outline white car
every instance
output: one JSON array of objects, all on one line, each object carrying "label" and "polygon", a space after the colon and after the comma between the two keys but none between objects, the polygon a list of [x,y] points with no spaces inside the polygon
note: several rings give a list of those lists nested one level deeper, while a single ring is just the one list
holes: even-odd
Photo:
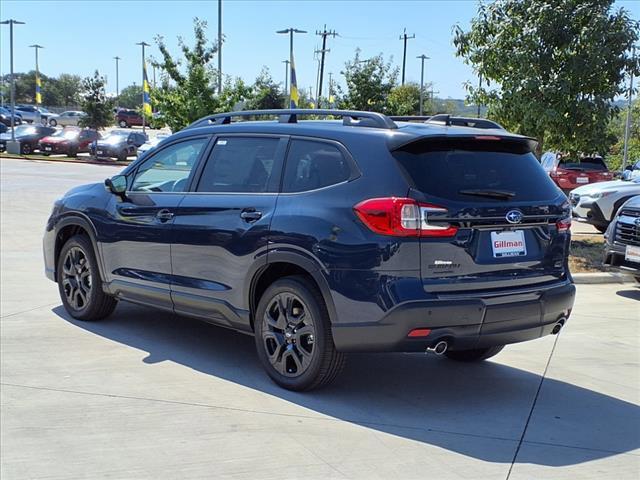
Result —
[{"label": "white car", "polygon": [[629,180],[620,180],[584,185],[573,190],[568,194],[572,205],[573,217],[580,221],[583,221],[594,225],[599,231],[604,232],[614,217],[620,206],[633,196],[640,195],[640,176]]},{"label": "white car", "polygon": [[163,139],[168,138],[171,134],[162,133],[158,133],[155,138],[149,140],[139,147],[138,146],[137,155],[138,159],[142,154],[156,147]]},{"label": "white car", "polygon": [[79,111],[66,111],[58,115],[50,115],[48,121],[50,126],[54,127],[57,126],[78,126],[79,122],[82,117],[86,116],[86,113]]}]

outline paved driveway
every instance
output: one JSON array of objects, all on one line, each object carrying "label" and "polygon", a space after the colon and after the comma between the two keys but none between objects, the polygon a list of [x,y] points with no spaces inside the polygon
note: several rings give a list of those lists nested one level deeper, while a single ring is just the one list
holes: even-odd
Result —
[{"label": "paved driveway", "polygon": [[41,234],[53,200],[75,184],[100,180],[119,171],[113,167],[1,159],[1,427],[1,479],[154,478],[299,478],[570,479],[637,478],[640,468],[640,290],[634,285],[580,285],[577,304],[568,326],[557,336],[508,347],[490,362],[466,366],[430,356],[412,354],[352,355],[342,376],[327,389],[305,394],[286,392],[273,385],[258,365],[252,338],[192,320],[124,303],[105,322],[85,323],[71,319],[60,306],[56,286],[43,277]]}]

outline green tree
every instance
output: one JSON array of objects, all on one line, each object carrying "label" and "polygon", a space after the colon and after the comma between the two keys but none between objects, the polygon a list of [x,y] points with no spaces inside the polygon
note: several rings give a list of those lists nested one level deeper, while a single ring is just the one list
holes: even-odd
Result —
[{"label": "green tree", "polygon": [[163,78],[161,87],[151,90],[152,103],[156,109],[162,113],[167,124],[174,132],[183,128],[202,117],[220,111],[220,99],[215,93],[215,87],[217,76],[217,72],[213,65],[213,61],[218,49],[217,45],[208,43],[206,36],[206,22],[195,18],[194,23],[195,42],[193,47],[188,47],[180,37],[179,43],[184,59],[174,59],[167,47],[162,36],[157,36],[155,40],[162,55],[162,61],[152,63],[161,70],[163,76],[171,80],[171,85]]},{"label": "green tree", "polygon": [[[418,115],[420,108],[420,86],[414,83],[408,83],[406,84],[392,88],[388,96],[386,113],[392,115]],[[427,88],[425,88],[424,103],[424,111],[429,111],[428,99],[428,95],[426,95]]]},{"label": "green tree", "polygon": [[241,109],[245,109],[247,101],[252,98],[252,88],[244,82],[241,78],[237,77],[233,81],[229,78],[226,79],[224,85],[223,90],[219,97],[220,105],[220,111],[224,111],[226,112]]},{"label": "green tree", "polygon": [[343,96],[339,107],[350,109],[385,112],[389,95],[392,89],[396,86],[398,69],[392,67],[390,62],[385,63],[384,59],[381,54],[366,60],[360,60],[360,51],[358,48],[353,59],[345,63],[345,68],[341,73],[345,78],[347,91]]},{"label": "green tree", "polygon": [[[53,106],[62,106],[66,107],[79,105],[80,101],[80,94],[82,90],[82,78],[78,75],[62,73],[58,76],[52,83],[50,89],[47,85],[43,85],[44,95],[44,99],[45,104]],[[51,95],[50,100],[47,100],[47,95]]]},{"label": "green tree", "polygon": [[279,109],[283,107],[285,99],[283,93],[280,88],[279,84],[274,81],[270,73],[268,68],[264,67],[255,81],[252,87],[252,95],[248,102],[248,109]]},{"label": "green tree", "polygon": [[102,129],[112,124],[114,119],[113,114],[113,101],[106,96],[105,85],[105,80],[96,69],[93,77],[86,77],[82,82],[82,91],[81,108],[87,115],[80,119],[80,125],[84,127],[89,127],[97,130]]},{"label": "green tree", "polygon": [[611,101],[622,93],[625,72],[640,70],[639,62],[631,59],[626,53],[638,38],[638,22],[631,19],[625,10],[612,11],[613,0],[497,0],[489,4],[481,4],[468,32],[457,26],[454,30],[454,42],[459,56],[472,65],[488,86],[479,89],[467,84],[470,103],[488,105],[490,115],[508,128],[538,138],[540,153],[546,146],[571,153],[607,151],[611,140],[606,134],[608,122],[617,112]]},{"label": "green tree", "polygon": [[117,101],[119,107],[131,109],[138,109],[142,107],[142,86],[133,84],[135,85],[130,85],[122,89],[119,94]]}]

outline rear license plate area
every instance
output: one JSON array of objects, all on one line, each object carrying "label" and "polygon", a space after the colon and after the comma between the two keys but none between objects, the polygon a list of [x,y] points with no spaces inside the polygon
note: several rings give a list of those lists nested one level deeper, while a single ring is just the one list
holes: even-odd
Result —
[{"label": "rear license plate area", "polygon": [[513,231],[509,231],[491,232],[491,242],[493,257],[496,258],[504,258],[526,256],[527,252],[524,231],[522,230],[515,230]]}]

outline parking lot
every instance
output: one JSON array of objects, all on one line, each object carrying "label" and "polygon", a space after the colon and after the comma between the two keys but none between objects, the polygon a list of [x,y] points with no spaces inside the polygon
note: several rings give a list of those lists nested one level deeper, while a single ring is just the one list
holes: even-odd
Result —
[{"label": "parking lot", "polygon": [[259,365],[252,338],[185,318],[124,303],[105,321],[87,324],[70,318],[60,304],[56,285],[43,276],[41,233],[54,200],[74,185],[105,179],[119,171],[119,167],[1,158],[1,181],[1,472],[2,479],[153,478],[347,478],[566,479],[637,478],[640,466],[640,289],[634,284],[579,285],[577,302],[569,323],[559,335],[509,347],[485,364],[467,365],[419,354],[351,355],[344,373],[326,389],[302,394],[282,390],[272,384]]}]

